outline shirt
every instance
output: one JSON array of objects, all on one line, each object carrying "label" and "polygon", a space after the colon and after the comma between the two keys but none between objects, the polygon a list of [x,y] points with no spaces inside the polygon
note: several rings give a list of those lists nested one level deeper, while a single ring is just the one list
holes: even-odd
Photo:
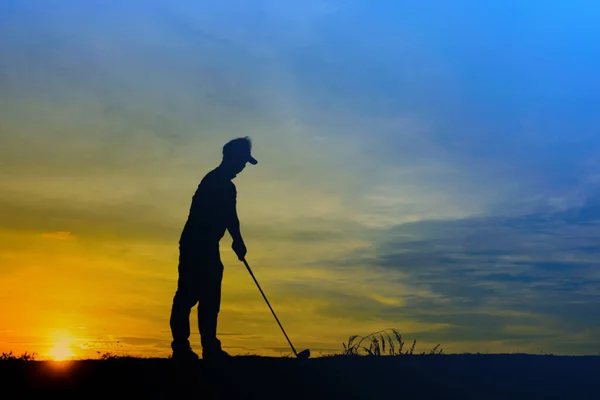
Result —
[{"label": "shirt", "polygon": [[218,243],[224,235],[227,228],[235,216],[237,193],[236,188],[231,179],[224,174],[218,167],[211,171],[202,179],[193,196],[188,218],[181,235],[180,244],[198,245],[201,242]]}]

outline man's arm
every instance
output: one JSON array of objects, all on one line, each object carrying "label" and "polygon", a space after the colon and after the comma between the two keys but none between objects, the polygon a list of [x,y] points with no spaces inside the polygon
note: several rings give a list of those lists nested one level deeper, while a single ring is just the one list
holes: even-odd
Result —
[{"label": "man's arm", "polygon": [[227,228],[234,242],[242,242],[243,244],[243,239],[241,235],[240,228],[240,224],[235,204],[234,203],[229,219]]},{"label": "man's arm", "polygon": [[237,201],[237,194],[234,186],[233,191],[233,196],[228,215],[229,215],[228,219],[227,228],[233,240],[232,248],[238,257],[240,261],[244,259],[247,251],[240,231],[240,224],[239,219],[237,213],[236,205]]}]

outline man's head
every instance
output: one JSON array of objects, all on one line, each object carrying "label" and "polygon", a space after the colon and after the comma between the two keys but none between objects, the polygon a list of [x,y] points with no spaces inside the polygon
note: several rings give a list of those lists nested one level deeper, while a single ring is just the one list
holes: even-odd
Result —
[{"label": "man's head", "polygon": [[234,139],[225,144],[223,148],[223,159],[222,164],[232,171],[235,176],[244,169],[248,161],[255,166],[258,162],[251,154],[252,143],[249,137],[240,138]]}]

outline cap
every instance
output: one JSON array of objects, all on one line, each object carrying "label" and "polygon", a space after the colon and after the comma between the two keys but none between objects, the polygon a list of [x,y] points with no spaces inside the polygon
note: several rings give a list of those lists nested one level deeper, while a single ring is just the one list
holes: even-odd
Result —
[{"label": "cap", "polygon": [[258,162],[251,154],[252,143],[249,137],[240,138],[234,139],[225,144],[223,148],[223,155],[229,157],[234,157],[238,158],[243,159],[255,166]]}]

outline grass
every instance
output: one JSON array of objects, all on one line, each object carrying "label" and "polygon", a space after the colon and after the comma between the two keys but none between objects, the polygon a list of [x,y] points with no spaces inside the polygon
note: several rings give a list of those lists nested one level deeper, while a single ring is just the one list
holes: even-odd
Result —
[{"label": "grass", "polygon": [[3,352],[0,356],[0,361],[35,361],[37,357],[37,353],[30,353],[26,352],[21,354],[22,355],[16,355],[11,351],[7,353]]},{"label": "grass", "polygon": [[[388,328],[362,337],[357,335],[350,336],[347,343],[342,343],[344,349],[341,355],[350,356],[368,355],[369,356],[390,356],[413,355],[417,340],[413,341],[411,347],[404,351],[405,343],[399,331],[393,328]],[[427,353],[424,352],[420,355],[431,354],[429,355],[442,354],[443,350],[439,344]],[[362,344],[368,344],[368,347]]]}]

